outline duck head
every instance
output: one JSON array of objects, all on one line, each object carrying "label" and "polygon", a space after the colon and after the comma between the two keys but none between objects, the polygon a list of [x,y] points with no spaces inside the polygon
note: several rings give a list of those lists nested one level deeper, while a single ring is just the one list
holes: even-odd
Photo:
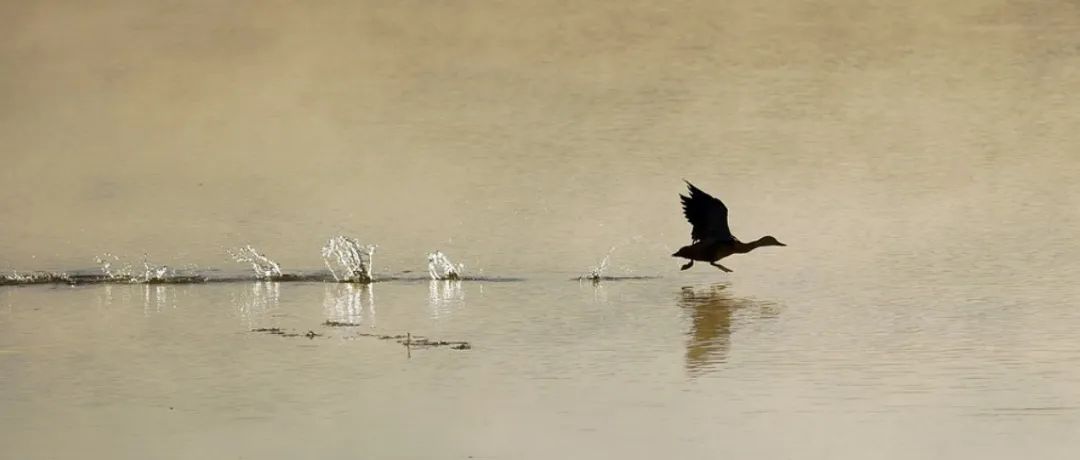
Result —
[{"label": "duck head", "polygon": [[757,246],[786,246],[786,244],[779,242],[775,237],[771,236],[764,236],[757,241]]}]

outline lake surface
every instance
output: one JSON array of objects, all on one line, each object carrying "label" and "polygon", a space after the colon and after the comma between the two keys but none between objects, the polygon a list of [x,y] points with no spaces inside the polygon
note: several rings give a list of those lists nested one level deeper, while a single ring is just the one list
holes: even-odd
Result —
[{"label": "lake surface", "polygon": [[[285,3],[5,2],[0,10],[0,274],[11,280],[31,273],[100,274],[98,259],[139,272],[144,264],[226,281],[190,284],[0,285],[0,458],[644,458],[1074,458],[1080,446],[1080,180],[1080,8],[1070,2],[1029,2],[682,2],[675,6],[635,2],[606,5],[394,2],[369,1],[314,7]],[[686,179],[727,202],[734,234],[747,241],[769,233],[788,245],[724,259],[730,274],[700,264],[685,272],[670,254],[690,240],[677,200]],[[375,245],[373,285],[338,283],[325,273],[321,248],[339,234]],[[226,251],[249,244],[291,273],[315,274],[306,282],[260,282]],[[425,281],[427,254],[438,249],[465,266],[466,281]],[[469,343],[470,349],[409,347],[380,335]],[[607,257],[606,281],[575,281]]]}]

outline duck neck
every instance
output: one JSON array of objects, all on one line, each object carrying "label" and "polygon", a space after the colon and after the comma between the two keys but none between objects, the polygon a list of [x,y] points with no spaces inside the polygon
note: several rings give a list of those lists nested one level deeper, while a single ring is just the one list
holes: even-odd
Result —
[{"label": "duck neck", "polygon": [[749,243],[744,243],[742,252],[749,252],[757,248],[765,245],[763,242],[764,237],[763,237]]}]

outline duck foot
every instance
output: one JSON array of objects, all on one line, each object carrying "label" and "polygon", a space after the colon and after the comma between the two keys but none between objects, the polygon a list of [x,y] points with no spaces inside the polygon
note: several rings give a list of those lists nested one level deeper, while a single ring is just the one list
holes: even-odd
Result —
[{"label": "duck foot", "polygon": [[686,264],[681,266],[680,270],[686,270],[692,267],[694,262],[692,260]]},{"label": "duck foot", "polygon": [[734,271],[725,267],[717,263],[713,262],[709,264],[723,271],[729,273]]}]

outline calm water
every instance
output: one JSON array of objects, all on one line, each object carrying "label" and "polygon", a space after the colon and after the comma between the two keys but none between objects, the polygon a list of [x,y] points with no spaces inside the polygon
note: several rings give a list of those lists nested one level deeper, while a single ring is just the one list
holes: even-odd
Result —
[{"label": "calm water", "polygon": [[[525,6],[495,2],[369,2],[305,7],[289,3],[3,2],[0,16],[0,271],[86,271],[102,253],[210,274],[243,270],[224,250],[251,243],[291,273],[321,268],[320,247],[337,234],[376,244],[375,273],[424,275],[427,252],[441,249],[471,275],[516,281],[389,281],[366,287],[325,282],[0,287],[0,457],[8,458],[944,458],[1074,458],[1080,446],[1080,236],[1080,9],[1070,2],[1008,2],[680,2],[677,7],[639,2],[584,6],[551,1]],[[731,275],[701,265],[683,273],[669,254],[689,240],[677,199],[685,178],[727,202],[735,234],[746,240],[770,233],[789,245],[725,259]],[[472,350],[414,349],[362,334],[406,334],[471,343]],[[608,275],[640,278],[590,284],[569,280],[595,267],[610,250]],[[322,334],[312,339],[250,332],[271,327]],[[325,320],[358,322],[352,329],[322,326]]]}]

